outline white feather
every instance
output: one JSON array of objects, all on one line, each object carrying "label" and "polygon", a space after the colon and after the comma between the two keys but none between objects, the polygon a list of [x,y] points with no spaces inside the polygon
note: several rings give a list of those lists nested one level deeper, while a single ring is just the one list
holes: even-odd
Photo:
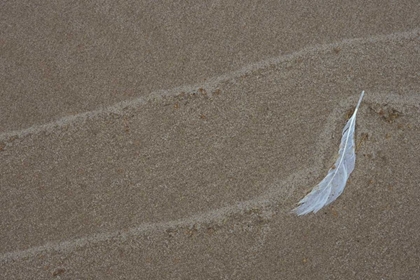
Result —
[{"label": "white feather", "polygon": [[328,172],[327,176],[316,186],[303,199],[299,201],[299,206],[292,211],[299,215],[304,215],[313,212],[315,213],[325,206],[332,202],[340,196],[344,189],[349,176],[354,169],[355,165],[355,144],[354,135],[356,120],[356,115],[361,102],[364,95],[364,91],[362,91],[360,98],[352,116],[348,121],[342,132],[342,137],[339,151],[339,155],[334,165]]}]

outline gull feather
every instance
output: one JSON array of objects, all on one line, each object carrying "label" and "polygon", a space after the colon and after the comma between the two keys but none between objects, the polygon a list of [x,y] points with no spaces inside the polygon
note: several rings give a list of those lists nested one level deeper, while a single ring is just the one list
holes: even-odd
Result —
[{"label": "gull feather", "polygon": [[325,178],[306,195],[303,199],[299,201],[299,206],[292,211],[300,216],[313,212],[315,213],[338,198],[344,190],[347,181],[352,171],[354,170],[356,157],[355,152],[355,144],[354,135],[356,120],[356,115],[364,94],[363,90],[353,114],[345,126],[342,132],[342,136],[337,160],[334,165],[330,168]]}]

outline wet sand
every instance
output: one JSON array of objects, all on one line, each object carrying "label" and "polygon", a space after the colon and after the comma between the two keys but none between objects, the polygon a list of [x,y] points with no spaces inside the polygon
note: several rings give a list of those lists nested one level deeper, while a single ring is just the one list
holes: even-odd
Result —
[{"label": "wet sand", "polygon": [[[273,3],[263,7],[231,2],[227,6],[198,4],[155,6],[149,4],[77,6],[44,6],[24,7],[10,3],[2,10],[7,28],[2,33],[0,43],[3,65],[0,111],[0,191],[0,262],[5,279],[324,279],[414,279],[419,272],[420,219],[417,214],[419,199],[418,182],[420,114],[420,31],[419,7],[414,0],[395,9],[383,4],[363,8],[362,4],[329,5],[326,1],[318,6],[302,1],[298,3]],[[290,213],[300,199],[323,178],[336,157],[342,129],[362,90],[366,92],[358,114],[356,130],[357,156],[356,165],[345,190],[338,200],[316,214],[298,217]]]}]

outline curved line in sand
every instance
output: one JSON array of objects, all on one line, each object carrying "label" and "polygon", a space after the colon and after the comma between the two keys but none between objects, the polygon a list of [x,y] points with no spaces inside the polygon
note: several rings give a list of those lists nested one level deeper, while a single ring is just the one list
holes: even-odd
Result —
[{"label": "curved line in sand", "polygon": [[[253,208],[269,208],[278,203],[287,201],[296,187],[301,186],[303,182],[309,174],[316,174],[321,171],[314,167],[307,167],[297,171],[283,180],[279,179],[278,183],[274,183],[267,192],[253,199],[246,201],[237,203],[233,205],[193,215],[188,217],[170,221],[151,223],[145,223],[127,230],[117,230],[113,232],[99,233],[84,237],[62,242],[49,242],[43,245],[23,250],[19,250],[5,253],[0,256],[0,262],[5,263],[21,259],[34,257],[39,254],[58,252],[63,253],[92,244],[103,242],[110,240],[122,240],[150,232],[163,230],[179,227],[186,227],[209,222],[220,222],[226,217],[236,213],[240,213]],[[318,147],[315,155],[317,166],[322,164],[325,159],[325,151],[330,145],[333,140],[329,136],[336,128],[340,122],[338,121],[343,112],[350,104],[354,104],[359,99],[359,92],[355,95],[349,97],[341,102],[330,114],[326,120],[324,128],[318,137],[316,146]],[[414,106],[420,108],[420,94],[414,94],[407,96],[402,96],[394,94],[388,94],[385,100],[398,104]],[[372,92],[368,92],[363,103],[369,103],[376,100],[384,100],[383,94]],[[290,213],[286,209],[284,213]]]},{"label": "curved line in sand", "polygon": [[[40,253],[67,252],[76,248],[80,248],[93,243],[103,242],[109,240],[123,240],[133,236],[138,236],[145,233],[179,227],[192,226],[196,224],[201,224],[207,222],[216,221],[220,222],[227,216],[245,211],[257,207],[269,207],[281,193],[282,188],[276,185],[271,188],[277,191],[270,191],[256,198],[229,206],[193,215],[188,217],[170,221],[153,223],[144,223],[137,227],[131,228],[127,230],[117,230],[113,232],[102,233],[98,233],[68,241],[58,242],[49,242],[43,245],[34,247],[28,249],[5,253],[0,256],[0,262],[4,263],[21,259],[33,257]],[[296,172],[288,176],[288,178],[280,183],[282,185],[296,185],[297,179],[310,172],[308,168]],[[289,188],[287,198],[292,192],[294,188]]]},{"label": "curved line in sand", "polygon": [[50,131],[56,128],[73,123],[82,123],[91,118],[95,118],[105,114],[122,112],[124,108],[134,107],[144,104],[150,100],[157,99],[168,96],[173,96],[181,92],[192,92],[197,90],[198,88],[203,87],[213,91],[217,89],[217,85],[225,81],[234,79],[248,73],[268,67],[271,65],[291,60],[303,55],[327,51],[337,47],[368,42],[378,42],[390,40],[406,39],[413,38],[420,35],[420,27],[412,30],[408,31],[368,37],[351,39],[345,39],[338,42],[321,45],[317,45],[304,48],[299,51],[273,58],[250,64],[240,69],[220,76],[209,78],[206,82],[192,85],[187,85],[165,90],[159,90],[151,93],[145,97],[141,97],[131,100],[122,101],[107,107],[73,115],[66,116],[51,122],[39,125],[34,125],[26,129],[0,133],[0,142],[12,137],[17,137],[22,138],[31,134],[36,134],[45,131]]}]

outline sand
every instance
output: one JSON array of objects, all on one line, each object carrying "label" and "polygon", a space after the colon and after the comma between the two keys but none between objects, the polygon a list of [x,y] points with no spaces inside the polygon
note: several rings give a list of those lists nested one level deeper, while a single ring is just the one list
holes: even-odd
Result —
[{"label": "sand", "polygon": [[[420,156],[420,9],[416,1],[394,4],[375,1],[368,5],[362,1],[340,4],[323,1],[273,1],[269,3],[196,1],[182,4],[118,3],[106,2],[38,4],[2,3],[0,119],[0,253],[1,275],[5,279],[415,279],[420,273],[420,219],[417,213],[420,197],[418,189]],[[345,190],[338,200],[315,214],[299,217],[290,212],[304,195],[325,176],[337,154],[342,129],[362,90],[366,92],[358,114],[356,130],[357,156],[356,165]]]}]

